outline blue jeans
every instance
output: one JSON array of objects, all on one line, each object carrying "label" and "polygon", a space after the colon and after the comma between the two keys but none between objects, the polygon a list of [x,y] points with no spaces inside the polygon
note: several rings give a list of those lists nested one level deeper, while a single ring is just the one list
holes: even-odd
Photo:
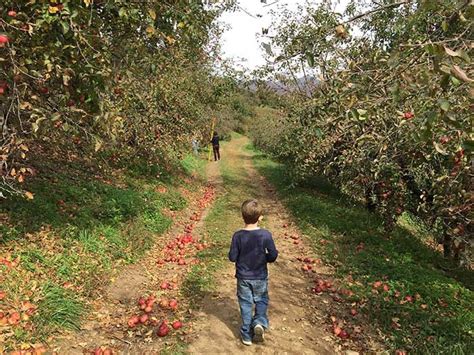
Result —
[{"label": "blue jeans", "polygon": [[[247,280],[237,279],[237,293],[240,309],[242,321],[242,325],[240,331],[241,335],[244,340],[252,340],[253,334],[253,329],[257,324],[262,325],[266,330],[269,325],[267,311],[269,301],[268,292],[268,280]],[[253,315],[253,307],[255,304],[255,311]]]}]

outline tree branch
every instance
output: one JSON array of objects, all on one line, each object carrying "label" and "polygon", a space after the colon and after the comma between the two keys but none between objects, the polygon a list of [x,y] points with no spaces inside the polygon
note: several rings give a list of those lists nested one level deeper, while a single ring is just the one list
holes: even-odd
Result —
[{"label": "tree branch", "polygon": [[360,14],[353,17],[348,20],[341,23],[339,24],[345,24],[350,23],[359,19],[370,15],[374,13],[388,9],[397,7],[406,4],[410,3],[412,0],[404,0],[396,3],[390,4],[385,5],[369,11],[365,13]]}]

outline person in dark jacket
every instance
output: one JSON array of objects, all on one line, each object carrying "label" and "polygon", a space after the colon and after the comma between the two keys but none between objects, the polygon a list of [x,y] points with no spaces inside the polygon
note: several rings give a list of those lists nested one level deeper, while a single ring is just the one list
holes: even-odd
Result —
[{"label": "person in dark jacket", "polygon": [[215,161],[221,160],[220,159],[220,154],[219,137],[217,133],[217,132],[214,131],[213,136],[211,142],[213,149],[214,157]]},{"label": "person in dark jacket", "polygon": [[[265,329],[268,329],[269,323],[267,314],[267,310],[269,302],[268,293],[268,276],[267,263],[272,263],[277,259],[278,253],[276,248],[270,231],[258,227],[258,223],[262,218],[262,207],[256,199],[247,200],[242,204],[241,211],[245,224],[244,228],[234,233],[229,253],[229,260],[236,263],[237,294],[242,320],[242,325],[240,331],[243,344],[248,345],[252,345],[252,337],[254,342],[263,342]],[[255,313],[253,314],[252,309],[255,304]]]}]

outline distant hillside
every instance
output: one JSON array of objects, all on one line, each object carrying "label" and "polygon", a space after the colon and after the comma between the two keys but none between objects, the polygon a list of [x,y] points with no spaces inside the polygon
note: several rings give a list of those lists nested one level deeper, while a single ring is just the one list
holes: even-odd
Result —
[{"label": "distant hillside", "polygon": [[309,95],[317,88],[319,84],[319,80],[317,78],[313,77],[308,78],[300,77],[295,84],[293,80],[287,83],[284,83],[280,81],[268,80],[264,82],[260,82],[256,80],[252,80],[245,85],[248,89],[254,92],[256,91],[259,84],[261,85],[264,84],[267,88],[276,92],[280,94],[302,90],[301,91]]}]

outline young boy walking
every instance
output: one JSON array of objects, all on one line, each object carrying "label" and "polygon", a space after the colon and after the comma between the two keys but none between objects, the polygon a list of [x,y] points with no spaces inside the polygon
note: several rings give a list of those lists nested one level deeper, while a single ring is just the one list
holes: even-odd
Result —
[{"label": "young boy walking", "polygon": [[[264,338],[264,332],[269,326],[267,311],[269,301],[268,294],[268,278],[267,263],[273,262],[277,259],[278,253],[272,238],[272,234],[267,230],[258,227],[258,223],[262,218],[263,209],[257,200],[252,199],[244,202],[241,208],[242,216],[245,223],[244,228],[234,233],[229,253],[229,260],[236,263],[237,293],[240,309],[242,321],[242,325],[240,331],[243,344],[248,345],[252,345],[252,338],[254,342],[263,342]],[[255,310],[253,313],[253,306]]]}]

